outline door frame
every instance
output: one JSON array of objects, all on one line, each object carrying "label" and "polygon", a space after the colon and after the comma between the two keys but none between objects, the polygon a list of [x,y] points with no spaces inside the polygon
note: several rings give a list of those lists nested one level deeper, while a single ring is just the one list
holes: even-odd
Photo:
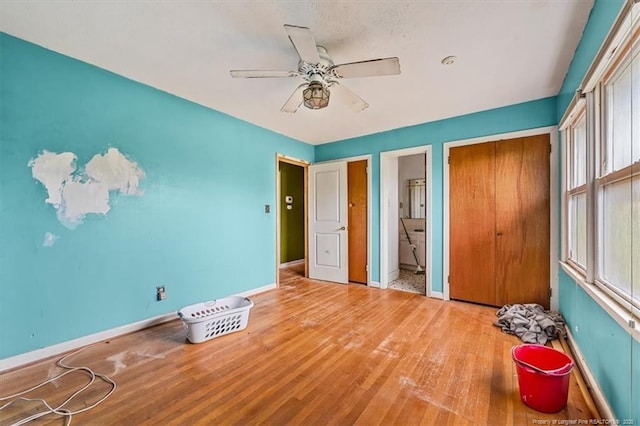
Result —
[{"label": "door frame", "polygon": [[275,160],[276,184],[276,200],[275,204],[276,216],[276,257],[275,261],[276,267],[276,289],[280,285],[280,260],[281,222],[281,214],[280,203],[281,197],[280,162],[287,163],[302,167],[304,171],[304,248],[305,277],[308,277],[308,167],[311,163],[307,161],[287,156],[282,154],[276,153]]},{"label": "door frame", "polygon": [[448,278],[450,270],[449,257],[449,225],[449,165],[448,160],[450,148],[516,138],[532,136],[543,134],[549,134],[551,147],[550,160],[550,280],[551,290],[550,307],[553,311],[558,309],[559,299],[558,280],[559,266],[558,262],[559,228],[559,162],[560,152],[558,138],[558,126],[548,126],[528,130],[504,133],[443,143],[443,277],[442,285],[444,300],[450,300]]},{"label": "door frame", "polygon": [[[367,283],[366,285],[370,287],[379,287],[379,283],[371,281],[372,265],[372,195],[372,155],[368,154],[364,155],[343,158],[313,163],[313,165],[334,163],[338,162],[342,162],[346,163],[363,160],[367,160]],[[308,276],[308,250],[306,250],[306,264],[305,268]],[[306,217],[305,228],[308,234],[308,223],[309,217],[307,213]],[[307,187],[305,187],[305,198],[309,198],[307,196]]]},{"label": "door frame", "polygon": [[[390,162],[409,155],[426,154],[425,176],[427,184],[425,188],[425,219],[426,223],[425,232],[425,269],[426,291],[424,296],[442,298],[441,294],[432,291],[431,286],[433,269],[432,264],[433,243],[432,238],[433,233],[432,206],[432,189],[433,185],[432,170],[432,145],[425,145],[416,147],[380,152],[380,288],[387,289],[389,280],[389,270],[388,266],[390,245],[389,240],[390,233],[398,234],[398,224],[389,225],[390,207],[388,202],[391,185],[398,186],[397,167],[393,183],[390,182],[391,168]],[[394,207],[398,208],[399,200],[395,200]],[[394,250],[398,251],[398,247],[394,245]]]}]

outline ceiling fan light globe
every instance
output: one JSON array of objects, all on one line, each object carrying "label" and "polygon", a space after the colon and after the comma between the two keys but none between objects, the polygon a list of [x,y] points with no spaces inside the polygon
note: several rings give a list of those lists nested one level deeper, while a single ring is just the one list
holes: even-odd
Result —
[{"label": "ceiling fan light globe", "polygon": [[317,84],[311,83],[303,92],[303,102],[306,107],[312,109],[321,109],[327,107],[329,102],[330,93],[328,89],[321,84]]}]

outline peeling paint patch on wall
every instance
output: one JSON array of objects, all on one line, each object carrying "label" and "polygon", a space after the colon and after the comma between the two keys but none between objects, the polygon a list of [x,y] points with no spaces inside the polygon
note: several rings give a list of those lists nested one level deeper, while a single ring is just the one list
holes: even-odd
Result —
[{"label": "peeling paint patch on wall", "polygon": [[87,164],[85,168],[85,174],[93,181],[106,185],[109,191],[116,190],[127,195],[142,195],[142,191],[138,188],[140,179],[144,177],[144,172],[139,168],[136,163],[129,160],[115,148],[110,148],[105,155],[95,155]]},{"label": "peeling paint patch on wall", "polygon": [[[28,166],[32,168],[32,176],[44,185],[48,193],[48,197],[45,202],[53,205],[57,212],[57,216],[61,223],[68,228],[74,229],[83,222],[84,217],[88,214],[99,214],[106,215],[111,208],[109,202],[111,192],[115,191],[127,195],[142,196],[142,191],[139,187],[140,180],[144,177],[144,171],[134,162],[128,159],[116,148],[109,148],[105,155],[97,154],[88,162],[84,168],[78,169],[75,163],[77,158],[73,152],[53,153],[45,150],[37,157],[29,161]],[[44,245],[49,246],[53,245],[55,238],[48,240],[46,235]]]},{"label": "peeling paint patch on wall", "polygon": [[75,163],[76,157],[73,153],[69,152],[58,154],[46,151],[41,154],[29,162],[28,166],[32,168],[32,176],[43,184],[48,192],[48,197],[45,202],[51,204],[58,210],[62,203],[62,189],[66,180],[70,178],[71,175],[76,168]]},{"label": "peeling paint patch on wall", "polygon": [[44,237],[43,246],[46,247],[50,247],[54,245],[56,240],[60,237],[49,232],[46,232]]}]

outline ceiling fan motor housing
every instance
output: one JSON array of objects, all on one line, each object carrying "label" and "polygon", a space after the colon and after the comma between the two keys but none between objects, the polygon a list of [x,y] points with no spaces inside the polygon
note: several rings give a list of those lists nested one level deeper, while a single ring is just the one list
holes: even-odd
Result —
[{"label": "ceiling fan motor housing", "polygon": [[325,48],[321,46],[317,46],[320,62],[314,64],[301,60],[298,62],[298,69],[304,79],[310,82],[313,81],[318,81],[318,79],[313,77],[319,76],[325,86],[324,76],[329,72],[330,68],[334,66],[334,64]]}]

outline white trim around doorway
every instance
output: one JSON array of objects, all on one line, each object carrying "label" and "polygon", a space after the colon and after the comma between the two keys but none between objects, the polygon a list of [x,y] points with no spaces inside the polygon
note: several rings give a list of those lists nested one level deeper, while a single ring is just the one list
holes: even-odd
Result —
[{"label": "white trim around doorway", "polygon": [[275,159],[276,198],[274,206],[276,215],[275,238],[276,243],[275,272],[275,287],[279,287],[280,274],[280,270],[285,264],[280,264],[281,247],[280,249],[281,235],[281,213],[280,209],[281,189],[281,182],[279,166],[280,162],[292,164],[304,168],[304,174],[304,243],[305,257],[303,259],[288,263],[300,262],[305,263],[305,276],[307,276],[308,247],[307,234],[308,209],[307,184],[308,165],[310,165],[309,161],[293,158],[276,152]]},{"label": "white trim around doorway", "polygon": [[398,247],[390,247],[389,236],[390,228],[389,224],[390,208],[397,208],[398,199],[393,202],[389,199],[390,187],[389,176],[395,172],[395,184],[397,188],[397,168],[391,167],[391,162],[405,156],[419,154],[426,154],[425,176],[427,181],[425,215],[426,225],[425,229],[426,263],[425,267],[426,271],[425,277],[426,281],[426,297],[442,298],[441,293],[431,291],[433,244],[432,238],[433,232],[432,207],[432,188],[433,184],[432,173],[432,149],[430,145],[380,152],[380,279],[380,287],[384,289],[388,288],[388,283],[396,272],[388,270],[389,252],[392,248],[397,251]]}]

